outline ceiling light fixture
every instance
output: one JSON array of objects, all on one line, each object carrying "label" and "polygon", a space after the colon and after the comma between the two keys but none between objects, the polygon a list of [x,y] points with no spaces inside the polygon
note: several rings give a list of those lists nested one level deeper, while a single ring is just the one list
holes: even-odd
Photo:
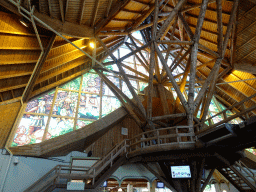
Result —
[{"label": "ceiling light fixture", "polygon": [[29,25],[27,20],[23,17],[24,18],[19,19],[19,20],[23,26],[24,25],[26,27],[30,26]]},{"label": "ceiling light fixture", "polygon": [[95,48],[95,46],[94,42],[90,42],[89,45],[91,48]]},{"label": "ceiling light fixture", "polygon": [[122,188],[120,188],[119,187],[118,192],[122,192]]}]

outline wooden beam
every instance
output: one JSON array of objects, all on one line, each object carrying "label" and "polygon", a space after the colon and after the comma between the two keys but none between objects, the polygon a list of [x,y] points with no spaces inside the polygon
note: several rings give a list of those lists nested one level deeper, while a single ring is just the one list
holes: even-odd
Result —
[{"label": "wooden beam", "polygon": [[116,6],[112,8],[112,10],[109,14],[107,18],[102,19],[95,27],[95,32],[96,34],[110,21],[117,15],[119,11],[127,5],[130,1],[131,0],[125,0],[121,2],[116,4]]},{"label": "wooden beam", "polygon": [[[137,50],[138,47],[134,40],[133,36],[130,34],[128,35],[131,41],[131,42],[136,48]],[[148,61],[146,59],[140,50],[139,53],[146,65],[149,65]]]},{"label": "wooden beam", "polygon": [[190,82],[189,86],[188,103],[189,107],[188,120],[188,125],[193,126],[193,122],[194,106],[194,96],[195,80],[196,72],[197,58],[198,46],[201,32],[203,23],[204,21],[206,10],[207,10],[208,0],[203,0],[198,18],[197,25],[195,33],[193,37],[194,45],[192,46],[191,53],[190,58],[191,56],[190,75]]},{"label": "wooden beam", "polygon": [[30,97],[31,94],[33,90],[33,88],[37,79],[38,79],[40,72],[47,57],[54,43],[56,36],[57,35],[53,34],[49,42],[47,47],[42,55],[42,56],[38,61],[35,68],[34,69],[29,81],[26,87],[22,96],[22,98],[23,102],[27,102]]},{"label": "wooden beam", "polygon": [[79,24],[81,25],[82,24],[83,14],[84,16],[85,6],[86,0],[83,0],[82,11],[81,12]]},{"label": "wooden beam", "polygon": [[113,0],[109,0],[108,3],[108,5],[105,13],[105,17],[108,18],[109,16],[109,12],[112,5]]},{"label": "wooden beam", "polygon": [[101,0],[96,0],[95,3],[93,12],[92,17],[91,23],[90,26],[93,27],[94,27],[96,19],[99,6],[99,1]]},{"label": "wooden beam", "polygon": [[178,12],[182,7],[182,5],[187,1],[185,0],[180,0],[172,11],[167,18],[160,29],[156,38],[156,40],[160,39],[161,37],[161,39],[166,35],[172,24],[173,23],[171,23],[174,18]]},{"label": "wooden beam", "polygon": [[48,4],[50,17],[53,17],[52,11],[52,7],[51,2],[52,1],[48,0]]},{"label": "wooden beam", "polygon": [[[148,64],[147,66],[136,53],[134,55],[138,60],[143,67],[144,67],[146,71],[150,71],[149,70]],[[133,53],[133,50],[129,44],[125,43],[125,44]]]},{"label": "wooden beam", "polygon": [[63,24],[65,21],[65,16],[64,9],[63,0],[59,0],[60,11],[61,17]]},{"label": "wooden beam", "polygon": [[164,114],[165,115],[169,115],[170,113],[169,106],[167,100],[166,94],[165,93],[165,89],[163,85],[162,84],[158,84],[157,86],[159,94],[161,101]]},{"label": "wooden beam", "polygon": [[143,106],[141,101],[138,96],[134,90],[134,89],[131,84],[124,70],[123,69],[122,65],[121,65],[119,60],[117,60],[117,59],[107,47],[101,40],[100,38],[96,37],[96,38],[98,41],[104,48],[106,50],[110,56],[116,63],[118,67],[120,72],[122,75],[123,79],[132,95],[136,101],[138,105],[138,107],[145,118],[146,116],[146,112],[144,106]]},{"label": "wooden beam", "polygon": [[[221,57],[217,59],[218,63],[216,64],[218,64],[216,68],[217,68],[213,75],[209,92],[207,96],[207,100],[205,106],[204,112],[201,120],[204,121],[207,115],[209,106],[210,106],[210,102],[212,98],[215,87],[218,71],[219,73],[220,64],[223,58],[224,57],[228,42],[231,32],[232,26],[235,20],[236,13],[239,1],[240,0],[235,0],[233,4],[232,10],[225,37],[223,42],[222,28],[222,19],[221,21],[222,15],[222,9],[221,5],[222,1],[220,0],[218,0],[217,3],[217,14],[218,18],[217,23],[218,21],[218,27],[220,31],[219,37],[218,40],[219,46],[218,47],[220,56]],[[221,46],[220,44],[224,43]]]},{"label": "wooden beam", "polygon": [[170,80],[177,94],[180,99],[183,106],[186,112],[188,112],[188,108],[187,103],[176,82],[173,76],[171,71],[168,66],[161,52],[157,46],[156,42],[155,45],[155,49],[162,64],[165,69]]}]

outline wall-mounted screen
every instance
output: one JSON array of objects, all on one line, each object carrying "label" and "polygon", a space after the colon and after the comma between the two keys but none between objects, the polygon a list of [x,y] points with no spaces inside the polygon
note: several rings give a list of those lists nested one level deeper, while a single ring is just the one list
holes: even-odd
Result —
[{"label": "wall-mounted screen", "polygon": [[160,188],[164,188],[165,187],[163,182],[157,182],[157,186],[155,187]]},{"label": "wall-mounted screen", "polygon": [[101,186],[103,187],[107,187],[107,181],[104,181],[103,185]]},{"label": "wall-mounted screen", "polygon": [[181,166],[171,166],[171,172],[172,178],[191,178],[191,174],[190,167],[189,165],[185,165]]}]

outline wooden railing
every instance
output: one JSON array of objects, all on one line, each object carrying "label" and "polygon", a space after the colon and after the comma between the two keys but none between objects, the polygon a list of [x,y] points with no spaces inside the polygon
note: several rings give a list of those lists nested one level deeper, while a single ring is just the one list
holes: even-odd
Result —
[{"label": "wooden railing", "polygon": [[256,182],[256,177],[255,173],[251,171],[251,169],[246,166],[243,162],[239,160],[240,161],[235,162],[235,167],[236,165],[238,170],[239,168],[240,172],[244,173],[245,177],[250,178],[253,180],[255,186]]},{"label": "wooden railing", "polygon": [[103,158],[97,162],[94,166],[90,167],[81,166],[59,165],[52,169],[27,189],[26,192],[37,191],[39,185],[44,183],[45,184],[40,186],[44,187],[48,183],[56,184],[61,179],[87,179],[91,180],[93,186],[95,184],[95,180],[100,173],[107,167],[112,167],[117,158],[126,154],[143,149],[149,149],[150,147],[167,145],[171,146],[173,144],[179,144],[183,145],[185,143],[195,143],[194,138],[194,133],[190,133],[190,127],[186,126],[176,126],[172,127],[152,130],[153,131],[144,132],[134,137],[130,140],[126,139],[116,146]]},{"label": "wooden railing", "polygon": [[189,130],[192,129],[188,126],[174,126],[176,127],[171,127],[160,129],[156,129],[151,131],[145,132],[142,133],[138,135],[131,139],[130,138],[130,143],[129,152],[132,152],[144,149],[150,147],[160,146],[167,145],[171,146],[173,144],[178,144],[176,145],[187,143],[187,144],[191,143],[195,143],[194,138],[194,133]]},{"label": "wooden railing", "polygon": [[[247,116],[249,112],[256,109],[256,105],[251,106],[253,107],[245,108],[245,102],[249,101],[253,98],[256,97],[256,93],[245,99],[233,105],[222,111],[207,119],[203,122],[199,124],[195,125],[197,132],[199,132],[201,127],[201,129],[207,127],[207,129],[216,127],[220,125],[228,122],[238,117],[243,117],[241,116],[245,115]],[[230,111],[237,107],[240,106],[243,110],[229,117],[227,117],[227,111]],[[214,124],[212,122],[213,118],[217,117],[217,116],[221,115],[224,119],[221,121]],[[206,122],[208,122],[209,126],[206,125]]]}]

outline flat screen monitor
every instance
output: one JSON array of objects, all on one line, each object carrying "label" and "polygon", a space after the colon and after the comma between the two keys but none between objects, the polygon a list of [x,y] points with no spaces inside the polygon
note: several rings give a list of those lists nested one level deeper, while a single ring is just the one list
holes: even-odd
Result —
[{"label": "flat screen monitor", "polygon": [[101,186],[103,187],[107,187],[107,181],[104,181],[103,185]]},{"label": "flat screen monitor", "polygon": [[172,178],[191,178],[191,174],[190,167],[189,165],[184,165],[180,166],[171,166],[171,172]]},{"label": "flat screen monitor", "polygon": [[160,188],[164,188],[165,187],[163,182],[157,182],[157,186],[155,187]]}]

